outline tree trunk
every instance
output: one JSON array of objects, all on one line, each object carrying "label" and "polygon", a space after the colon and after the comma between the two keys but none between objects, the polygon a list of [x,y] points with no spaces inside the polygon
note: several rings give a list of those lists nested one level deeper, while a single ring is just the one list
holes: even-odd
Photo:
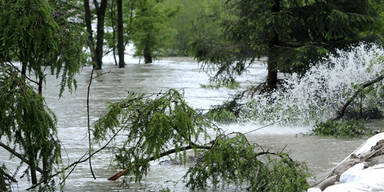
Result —
[{"label": "tree trunk", "polygon": [[272,91],[276,89],[277,85],[277,64],[274,60],[274,59],[273,49],[270,49],[268,56],[268,64],[267,68],[268,72],[267,79],[267,89],[268,91]]},{"label": "tree trunk", "polygon": [[[35,146],[29,146],[29,148],[27,152],[28,154],[28,159],[29,163],[31,180],[33,185],[37,184],[36,164],[36,161],[34,147]],[[33,143],[31,137],[31,135],[27,135],[27,143],[30,145]],[[43,171],[44,173],[44,170]]]},{"label": "tree trunk", "polygon": [[93,36],[92,23],[92,19],[91,12],[89,4],[89,0],[84,0],[85,19],[86,28],[88,33],[88,46],[90,50],[93,63],[94,65],[96,61],[95,55],[94,40]]},{"label": "tree trunk", "polygon": [[318,181],[314,188],[317,188],[321,191],[329,186],[333,185],[340,180],[340,176],[350,168],[359,163],[363,163],[367,166],[372,166],[380,162],[373,160],[380,156],[384,155],[384,133],[380,133],[371,137],[362,145],[341,162],[335,167],[324,177]]},{"label": "tree trunk", "polygon": [[118,20],[117,26],[118,34],[118,46],[119,64],[119,68],[124,68],[125,64],[124,59],[124,47],[123,24],[123,13],[122,4],[122,0],[117,0],[117,4]]},{"label": "tree trunk", "polygon": [[143,55],[144,55],[145,64],[152,63],[152,54],[150,50],[150,46],[147,42],[144,49],[144,51]]},{"label": "tree trunk", "polygon": [[100,6],[97,10],[97,39],[95,53],[95,58],[96,60],[95,65],[96,63],[95,69],[102,69],[102,64],[104,39],[104,23],[106,10],[107,4],[107,0],[102,0]]},{"label": "tree trunk", "polygon": [[116,66],[118,65],[116,57],[116,34],[115,23],[114,19],[115,21],[114,6],[114,1],[112,0],[111,3],[110,11],[111,15],[110,14],[111,19],[112,31],[112,38],[113,42],[112,45],[112,49],[114,61]]},{"label": "tree trunk", "polygon": [[[277,51],[276,51],[275,47],[277,44],[279,40],[278,34],[275,32],[274,31],[269,41],[268,60],[268,66],[267,68],[268,72],[267,81],[267,90],[269,91],[273,91],[277,86],[277,67],[276,56],[275,56]],[[277,12],[279,12],[281,8],[280,7],[280,0],[274,0],[274,4],[272,8],[272,13]]]}]

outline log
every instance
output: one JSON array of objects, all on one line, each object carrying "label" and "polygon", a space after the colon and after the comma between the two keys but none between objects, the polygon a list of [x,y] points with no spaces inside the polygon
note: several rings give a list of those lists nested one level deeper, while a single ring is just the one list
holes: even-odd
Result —
[{"label": "log", "polygon": [[349,169],[355,165],[361,163],[369,164],[376,157],[384,155],[384,133],[380,133],[371,137],[362,145],[352,153],[349,155],[335,167],[322,179],[317,182],[313,188],[308,189],[308,192],[313,191],[318,191],[318,189],[323,190],[329,186],[334,185],[335,183],[340,181],[340,176]]}]

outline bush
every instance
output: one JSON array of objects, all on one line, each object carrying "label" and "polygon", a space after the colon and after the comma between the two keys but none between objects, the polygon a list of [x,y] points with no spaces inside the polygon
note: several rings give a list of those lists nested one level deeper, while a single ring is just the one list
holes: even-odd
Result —
[{"label": "bush", "polygon": [[313,131],[314,135],[330,136],[339,137],[358,137],[366,135],[370,135],[373,133],[372,130],[366,128],[362,122],[361,121],[353,120],[340,120],[336,121],[332,120],[327,120],[329,121],[317,123],[314,128]]},{"label": "bush", "polygon": [[265,151],[259,146],[255,144],[250,144],[244,134],[237,133],[232,137],[217,137],[211,150],[203,155],[194,166],[190,167],[184,178],[186,182],[186,186],[194,190],[198,190],[207,191],[211,186],[216,188],[220,186],[222,191],[227,191],[231,185],[239,189],[252,191],[287,192],[297,192],[304,191],[309,187],[306,178],[309,176],[306,165],[297,162],[291,159],[287,154],[282,152],[276,153]]},{"label": "bush", "polygon": [[236,121],[237,118],[235,114],[232,112],[226,109],[222,108],[215,108],[210,110],[206,113],[206,117],[210,120],[217,121],[215,122],[225,123],[232,122]]}]

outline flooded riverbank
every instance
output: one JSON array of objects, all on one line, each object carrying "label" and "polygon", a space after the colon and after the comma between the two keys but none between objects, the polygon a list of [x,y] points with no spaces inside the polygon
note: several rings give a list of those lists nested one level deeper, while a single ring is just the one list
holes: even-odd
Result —
[{"label": "flooded riverbank", "polygon": [[[129,60],[126,68],[120,69],[113,65],[107,63],[102,71],[103,75],[95,77],[92,85],[90,102],[91,118],[93,122],[105,111],[108,103],[124,98],[128,92],[149,93],[157,93],[172,88],[183,91],[188,104],[198,109],[207,110],[213,105],[219,104],[228,99],[236,91],[225,88],[215,89],[205,89],[200,86],[208,84],[209,77],[200,71],[198,64],[190,58],[164,58],[151,64],[139,64],[137,59]],[[247,135],[249,140],[274,150],[280,150],[284,149],[291,152],[295,160],[306,162],[314,175],[321,175],[354,150],[362,143],[365,139],[338,139],[310,136],[304,136],[300,133],[310,132],[310,127],[287,127],[274,125]],[[91,68],[86,66],[77,78],[78,84],[77,90],[71,94],[66,91],[62,98],[58,98],[58,82],[53,75],[47,78],[47,84],[43,92],[48,105],[55,113],[57,117],[59,138],[62,142],[62,154],[64,166],[78,159],[88,151],[86,108],[86,94]],[[66,181],[65,191],[156,191],[162,188],[168,188],[172,191],[185,191],[182,179],[187,167],[174,165],[160,165],[159,162],[154,162],[152,167],[142,184],[131,185],[127,188],[120,188],[121,182],[111,182],[106,179],[119,170],[110,167],[113,156],[110,151],[106,150],[93,157],[93,166],[97,179],[93,180],[87,163],[79,164]],[[255,65],[245,76],[238,80],[243,87],[248,85],[250,81],[263,82],[266,75],[266,70],[264,64],[260,63]],[[247,132],[263,125],[255,123],[246,123],[238,124],[222,125],[223,129],[227,131]],[[8,160],[8,153],[0,149],[0,162],[17,167],[13,160]],[[28,182],[21,179],[19,183],[14,186],[15,191],[23,191],[29,186]]]}]

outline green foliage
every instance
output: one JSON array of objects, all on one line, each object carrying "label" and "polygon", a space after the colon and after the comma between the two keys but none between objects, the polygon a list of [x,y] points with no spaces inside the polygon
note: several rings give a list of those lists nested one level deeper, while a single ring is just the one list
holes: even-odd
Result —
[{"label": "green foliage", "polygon": [[134,44],[136,49],[135,55],[140,56],[146,55],[146,51],[150,52],[151,57],[155,57],[161,53],[162,49],[166,44],[170,38],[175,35],[176,31],[170,28],[166,25],[171,17],[173,17],[177,10],[170,9],[165,7],[162,3],[156,0],[143,0],[137,2],[133,21],[132,38]]},{"label": "green foliage", "polygon": [[[83,46],[85,42],[82,25],[77,20],[80,16],[79,1],[75,0],[71,1],[19,0],[12,1],[0,0],[0,85],[0,138],[8,142],[9,146],[18,147],[20,153],[28,162],[30,177],[33,184],[38,183],[36,170],[42,171],[41,178],[47,185],[39,187],[41,191],[49,191],[54,190],[54,180],[48,177],[60,161],[61,155],[60,151],[61,147],[57,135],[55,116],[46,105],[42,96],[42,89],[45,82],[46,68],[50,69],[51,73],[61,77],[60,97],[66,86],[72,91],[72,86],[76,86],[76,82],[73,77],[79,70],[85,61]],[[21,71],[13,64],[14,60],[21,63]],[[38,92],[31,86],[32,82],[37,86]]]},{"label": "green foliage", "polygon": [[122,130],[124,131],[123,142],[116,153],[115,160],[121,168],[125,168],[124,174],[130,175],[131,180],[140,181],[150,168],[150,162],[166,156],[177,159],[181,162],[186,162],[186,150],[192,150],[200,156],[196,164],[192,166],[184,177],[187,186],[193,190],[200,189],[206,189],[212,184],[216,186],[221,183],[224,187],[235,185],[242,188],[244,187],[252,191],[302,191],[308,187],[306,180],[307,170],[305,166],[290,159],[286,153],[272,153],[264,150],[255,144],[250,144],[244,135],[240,133],[236,133],[228,135],[223,135],[221,129],[214,129],[215,133],[219,136],[214,140],[206,144],[199,144],[208,140],[207,130],[213,127],[212,123],[188,106],[183,99],[181,94],[172,89],[164,93],[149,97],[141,94],[131,94],[125,99],[119,102],[111,104],[107,113],[98,120],[95,126],[94,137],[97,141],[104,140],[108,134],[115,134]]},{"label": "green foliage", "polygon": [[217,122],[226,123],[231,122],[235,122],[237,119],[236,115],[232,112],[224,108],[215,108],[210,110],[204,115],[209,119]]},{"label": "green foliage", "polygon": [[210,19],[211,23],[215,21],[220,26],[221,32],[211,36],[212,33],[204,32],[196,37],[192,44],[192,55],[206,65],[207,70],[216,69],[215,79],[232,79],[243,72],[252,64],[254,60],[264,56],[268,57],[269,70],[279,70],[283,72],[290,72],[294,71],[303,72],[315,61],[319,60],[327,53],[339,49],[347,49],[350,45],[363,40],[372,41],[379,39],[378,34],[382,33],[377,26],[379,21],[383,3],[378,1],[358,0],[352,4],[343,0],[329,1],[280,0],[276,1],[246,0],[229,0],[224,3],[225,14],[210,14],[204,20]]},{"label": "green foliage", "polygon": [[177,9],[179,10],[170,20],[167,24],[167,27],[173,29],[178,32],[169,40],[169,42],[166,47],[164,54],[168,56],[189,56],[189,44],[193,39],[196,34],[200,30],[205,30],[209,27],[213,29],[216,26],[210,26],[211,23],[205,23],[205,29],[202,29],[203,26],[198,26],[204,23],[198,23],[201,17],[206,14],[207,4],[211,4],[217,2],[212,0],[208,1],[202,0],[182,0],[184,1],[176,0],[165,0],[163,3],[165,7],[172,9]]},{"label": "green foliage", "polygon": [[314,128],[313,130],[313,134],[316,135],[328,136],[341,137],[360,137],[366,135],[372,135],[372,130],[366,128],[362,122],[361,121],[353,120],[340,120],[336,121],[332,120],[327,120],[329,121],[317,123]]},{"label": "green foliage", "polygon": [[186,146],[197,148],[199,142],[202,137],[206,139],[209,138],[206,131],[205,127],[209,126],[209,122],[205,121],[197,112],[187,105],[183,99],[181,94],[172,89],[152,99],[141,94],[130,94],[126,99],[110,105],[108,113],[98,120],[95,126],[94,137],[97,140],[105,139],[107,132],[116,133],[120,128],[127,132],[124,141],[117,154],[115,159],[121,167],[129,170],[128,174],[134,175],[136,181],[140,181],[149,167],[149,161],[153,160],[162,156],[165,154],[170,146],[174,147],[176,155],[183,163],[185,156],[181,149]]},{"label": "green foliage", "polygon": [[0,63],[10,62],[15,60],[20,62],[26,68],[35,75],[40,77],[44,77],[44,67],[50,66],[51,71],[62,78],[60,96],[66,86],[71,89],[72,85],[76,83],[73,78],[74,74],[78,72],[84,61],[83,47],[85,42],[81,25],[73,21],[78,14],[75,1],[60,1],[24,0],[20,0],[9,2],[5,0],[0,0],[0,33]]},{"label": "green foliage", "polygon": [[58,36],[56,42],[58,50],[54,56],[55,63],[43,63],[43,65],[51,65],[51,74],[56,74],[57,79],[60,75],[61,83],[59,95],[61,96],[66,86],[70,92],[71,91],[77,87],[76,79],[74,79],[75,74],[79,73],[81,68],[85,65],[87,56],[84,52],[84,47],[86,47],[86,33],[83,24],[76,19],[83,17],[83,11],[79,0],[63,1],[50,0],[48,1],[52,9],[53,18],[58,26],[55,32]]},{"label": "green foliage", "polygon": [[236,89],[240,87],[240,83],[234,80],[233,80],[226,82],[219,81],[213,82],[215,81],[210,81],[210,84],[208,85],[201,85],[202,89],[203,88],[218,89],[222,87],[225,87],[229,89]]},{"label": "green foliage", "polygon": [[162,189],[158,192],[170,192],[170,189],[168,188],[164,188],[166,189]]},{"label": "green foliage", "polygon": [[25,83],[25,82],[18,72],[9,67],[5,67],[1,73],[0,82],[0,123],[0,138],[5,139],[14,146],[18,146],[22,152],[22,154],[26,160],[30,158],[29,154],[36,154],[35,161],[29,163],[38,166],[43,159],[47,162],[46,172],[50,173],[54,170],[54,165],[60,162],[60,143],[57,137],[56,122],[55,116],[47,107],[42,97],[36,93],[32,87]]},{"label": "green foliage", "polygon": [[185,176],[187,186],[193,190],[200,189],[205,191],[210,183],[214,186],[221,184],[223,190],[231,184],[242,188],[246,188],[251,191],[285,191],[289,192],[304,191],[308,186],[306,179],[307,175],[307,170],[305,166],[291,160],[287,154],[283,153],[271,153],[264,151],[259,146],[250,144],[244,135],[236,133],[234,137],[223,136],[216,138],[211,149],[202,156],[194,166],[189,169]]}]

